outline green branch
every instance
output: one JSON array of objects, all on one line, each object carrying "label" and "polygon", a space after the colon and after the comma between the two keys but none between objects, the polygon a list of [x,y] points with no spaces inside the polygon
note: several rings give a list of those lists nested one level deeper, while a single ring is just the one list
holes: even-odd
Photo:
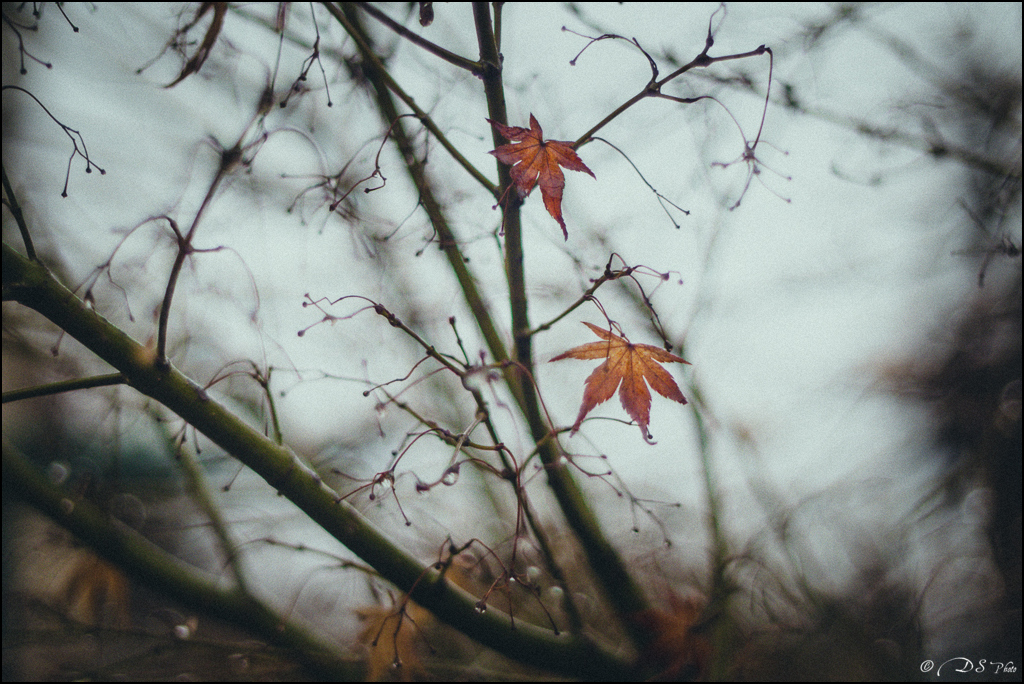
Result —
[{"label": "green branch", "polygon": [[263,603],[239,588],[224,588],[216,579],[188,566],[129,529],[114,524],[111,518],[88,500],[75,500],[72,506],[68,494],[55,486],[5,440],[3,445],[2,470],[5,502],[10,496],[28,503],[77,536],[95,551],[147,585],[172,597],[185,605],[236,623],[276,645],[294,651],[298,660],[315,675],[340,680],[351,680],[362,677],[363,663],[343,658],[332,648],[277,614]]},{"label": "green branch", "polygon": [[[619,659],[585,642],[571,639],[519,621],[513,629],[508,616],[497,610],[476,611],[476,598],[447,582],[434,568],[424,565],[400,548],[320,480],[318,476],[286,448],[281,447],[225,409],[202,388],[171,366],[158,363],[156,355],[98,314],[58,281],[41,265],[26,258],[4,243],[2,260],[3,300],[15,301],[37,311],[123,374],[131,387],[163,404],[225,451],[240,460],[351,551],[437,617],[475,639],[509,657],[558,672],[593,677],[623,676],[627,666]],[[157,587],[179,587],[173,591],[185,591],[191,584],[173,574],[161,575],[159,566],[151,567]],[[87,536],[96,521],[92,518],[71,531]],[[97,549],[106,554],[109,545]]]},{"label": "green branch", "polygon": [[[533,382],[521,382],[522,400],[519,404],[525,416],[545,469],[549,484],[567,521],[584,549],[590,565],[624,626],[638,644],[645,644],[651,636],[639,631],[631,618],[650,608],[646,598],[630,574],[618,553],[605,536],[596,516],[562,456],[563,452],[551,428],[542,414],[536,386]],[[506,198],[503,203],[506,258],[516,362],[520,371],[533,377],[532,338],[529,322],[520,208],[522,204],[516,193],[509,192],[512,183],[508,165],[498,162],[501,196]],[[482,76],[490,119],[508,125],[502,77],[501,60],[487,2],[473,2],[473,9],[481,60],[485,68]],[[505,143],[496,130],[492,130],[495,147]]]},{"label": "green branch", "polygon": [[6,392],[2,396],[2,403],[6,403],[25,399],[51,395],[83,389],[124,384],[126,381],[122,374],[117,373],[62,381]]},{"label": "green branch", "polygon": [[[467,270],[464,259],[427,175],[424,165],[417,157],[411,141],[398,117],[397,110],[391,94],[397,88],[383,64],[373,51],[373,46],[360,25],[358,16],[350,5],[345,5],[343,10],[331,10],[357,43],[364,61],[373,68],[367,70],[368,78],[373,86],[378,108],[385,122],[393,122],[392,137],[404,160],[411,179],[417,189],[424,207],[438,236],[475,319],[493,356],[501,368],[504,379],[516,403],[525,414],[533,416],[534,438],[540,440],[539,434],[547,434],[547,428],[540,416],[535,391],[530,382],[524,382],[521,363],[510,362],[509,356],[491,318],[490,310],[478,292],[475,280]],[[564,574],[554,561],[554,554],[542,528],[534,522],[531,526],[544,555],[549,561],[549,568],[558,583],[565,584]],[[517,301],[523,302],[522,315],[518,320],[513,312],[513,321],[525,319],[525,288],[517,288],[520,295]],[[520,339],[529,344],[529,335],[516,337],[517,360],[519,357]],[[550,458],[554,463],[558,458],[557,451],[550,449],[550,440],[546,440]],[[502,186],[507,187],[510,179],[507,169],[501,173]],[[570,607],[567,611],[573,624],[578,623],[575,609]],[[485,72],[494,71],[494,63],[485,61]],[[518,209],[513,220],[518,226]],[[532,402],[532,413],[526,408]],[[533,521],[532,510],[527,515]],[[524,501],[524,508],[529,511],[529,507]],[[496,443],[501,442],[493,435]]]},{"label": "green branch", "polygon": [[459,245],[437,198],[423,162],[417,157],[415,148],[399,116],[395,102],[391,95],[393,81],[383,64],[374,52],[369,38],[362,29],[358,16],[351,5],[344,5],[341,11],[331,3],[326,6],[353,38],[367,67],[366,72],[371,83],[381,116],[387,124],[392,125],[391,135],[402,156],[411,179],[418,192],[423,207],[438,237],[440,248],[444,251],[470,309],[493,358],[498,363],[509,361],[509,356],[490,314],[490,309],[477,288],[476,280],[469,271]]},{"label": "green branch", "polygon": [[388,73],[370,46],[370,40],[361,29],[356,28],[358,23],[353,12],[351,19],[341,12],[334,3],[325,3],[325,7],[342,25],[354,39],[363,57],[373,65],[383,83],[410,108],[417,118],[459,165],[465,169],[467,173],[492,195],[497,197],[497,186],[491,181],[471,163],[465,157],[451,142],[435,123],[430,115],[417,105],[415,101]]}]

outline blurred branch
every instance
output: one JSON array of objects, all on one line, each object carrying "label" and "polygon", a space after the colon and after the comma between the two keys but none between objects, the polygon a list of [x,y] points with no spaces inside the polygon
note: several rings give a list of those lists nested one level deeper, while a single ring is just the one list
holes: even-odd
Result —
[{"label": "blurred branch", "polygon": [[907,148],[919,150],[928,154],[936,160],[950,159],[970,167],[1001,177],[1006,177],[1015,181],[1021,181],[1021,167],[1018,155],[1016,162],[992,159],[980,153],[938,137],[927,137],[902,130],[898,128],[874,123],[859,117],[846,115],[825,109],[807,107],[790,95],[786,99],[781,99],[776,103],[801,114],[852,130],[863,136],[887,143],[895,143]]},{"label": "blurred branch", "polygon": [[343,12],[331,3],[327,7],[356,43],[367,66],[367,74],[373,86],[381,116],[392,128],[392,137],[398,147],[414,185],[419,193],[421,203],[438,235],[439,247],[444,251],[494,360],[502,363],[509,358],[503,342],[490,316],[489,307],[477,289],[476,280],[469,271],[456,239],[438,200],[424,165],[416,156],[412,142],[398,114],[390,89],[393,82],[384,66],[374,52],[368,38],[359,25],[357,16],[351,6],[346,5]]},{"label": "blurred branch", "polygon": [[[221,547],[225,560],[230,567],[237,587],[248,594],[250,590],[250,584],[239,558],[239,545],[235,543],[229,530],[229,526],[211,493],[205,473],[196,454],[185,446],[185,431],[183,430],[178,438],[168,435],[170,443],[178,442],[175,448],[177,455],[175,462],[184,475],[188,493],[209,519],[213,533]],[[162,420],[161,424],[166,430],[169,424]]]},{"label": "blurred branch", "polygon": [[[74,534],[98,553],[152,587],[189,606],[243,626],[272,643],[293,651],[307,668],[318,675],[341,680],[350,680],[362,677],[363,664],[342,657],[332,648],[274,612],[263,603],[239,588],[223,588],[216,580],[181,562],[125,526],[117,525],[111,517],[87,500],[74,500],[47,480],[5,438],[3,442],[2,471],[5,502],[9,495],[25,501],[41,511]],[[7,262],[5,245],[4,267]]]},{"label": "blurred branch", "polygon": [[98,376],[55,382],[23,389],[4,392],[2,398],[2,403],[7,403],[24,399],[52,395],[82,389],[123,384],[128,381],[120,372]]},{"label": "blurred branch", "polygon": [[[373,65],[376,77],[382,80],[384,84],[410,108],[420,122],[438,141],[457,163],[465,169],[467,173],[491,194],[497,197],[498,190],[494,183],[481,172],[457,149],[440,129],[427,112],[418,106],[413,98],[393,79],[370,47],[370,39],[360,28],[355,36],[351,34],[360,50],[361,55]],[[349,18],[340,12],[334,3],[323,3],[326,8],[348,31],[350,25],[355,31],[355,13]],[[392,107],[395,111],[397,116],[397,108]]]},{"label": "blurred branch", "polygon": [[[508,616],[497,610],[477,611],[477,599],[446,581],[431,565],[426,567],[394,543],[332,490],[291,451],[272,442],[213,400],[204,389],[169,365],[160,364],[154,354],[102,317],[61,284],[41,265],[22,256],[4,242],[2,268],[4,296],[42,314],[98,356],[120,370],[133,388],[165,405],[216,444],[248,466],[340,542],[416,601],[442,620],[509,657],[560,672],[599,676],[619,676],[626,666],[621,660],[588,643],[563,637],[521,621],[512,629]],[[129,553],[122,537],[90,539],[90,529],[99,522],[98,515],[76,521],[71,531],[96,544],[101,553]],[[170,570],[164,577],[159,563],[149,563],[146,567],[151,582],[176,594],[190,591],[190,581]],[[240,594],[228,608],[235,610],[240,624],[252,624],[244,610],[256,611],[251,600]],[[48,513],[62,522],[60,496],[48,498],[39,493]],[[14,469],[20,479],[29,477],[17,463]],[[8,455],[4,449],[5,484]]]},{"label": "blurred branch", "polygon": [[23,240],[28,257],[33,260],[37,258],[32,240],[26,224],[22,210],[8,178],[5,165],[0,165],[0,169],[2,169],[2,183],[4,191],[6,195],[6,203],[10,210],[17,224]]},{"label": "blurred branch", "polygon": [[481,64],[455,54],[410,31],[367,2],[357,2],[359,8],[379,21],[399,35],[438,57],[461,69],[467,70],[475,75],[479,75]]}]

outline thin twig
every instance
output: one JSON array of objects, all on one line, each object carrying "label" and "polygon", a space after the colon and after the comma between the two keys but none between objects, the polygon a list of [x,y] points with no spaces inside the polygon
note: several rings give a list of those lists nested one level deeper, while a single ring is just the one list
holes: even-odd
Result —
[{"label": "thin twig", "polygon": [[2,400],[4,404],[29,398],[48,396],[71,391],[123,384],[128,382],[122,373],[113,373],[97,376],[56,382],[3,393]]},{"label": "thin twig", "polygon": [[19,228],[28,258],[33,260],[37,260],[36,253],[34,247],[22,209],[7,175],[5,165],[0,165],[0,170],[2,170],[2,183],[7,199],[7,204]]},{"label": "thin twig", "polygon": [[358,7],[385,25],[399,35],[420,47],[459,68],[469,71],[478,76],[482,68],[481,64],[460,56],[445,49],[409,30],[389,17],[371,4],[366,2],[357,2]]}]

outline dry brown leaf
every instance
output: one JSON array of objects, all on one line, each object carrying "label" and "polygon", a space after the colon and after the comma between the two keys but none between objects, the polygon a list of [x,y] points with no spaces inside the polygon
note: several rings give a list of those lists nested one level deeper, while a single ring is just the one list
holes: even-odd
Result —
[{"label": "dry brown leaf", "polygon": [[658,673],[649,681],[691,681],[703,678],[707,673],[712,654],[711,645],[707,638],[695,630],[703,610],[703,602],[693,597],[681,597],[669,591],[667,608],[649,609],[633,615],[632,620],[635,625],[648,634],[650,638],[643,652],[644,661]]},{"label": "dry brown leaf", "polygon": [[561,200],[565,182],[561,167],[571,170],[585,172],[596,178],[594,174],[583,162],[576,153],[572,142],[565,141],[543,140],[541,127],[535,117],[530,114],[530,129],[509,126],[487,119],[492,126],[511,143],[501,146],[490,152],[502,162],[511,166],[510,173],[520,197],[525,198],[539,182],[544,203],[549,213],[559,224],[567,241],[567,229],[561,213]]},{"label": "dry brown leaf", "polygon": [[586,380],[583,401],[571,434],[575,434],[587,414],[597,405],[609,399],[619,390],[620,401],[628,414],[640,427],[646,440],[650,438],[648,430],[651,400],[647,385],[663,396],[683,404],[688,403],[673,378],[660,364],[668,362],[689,363],[683,359],[663,349],[649,345],[630,343],[627,339],[589,323],[583,322],[604,341],[585,344],[569,350],[551,359],[555,361],[568,358],[583,359],[607,358]]},{"label": "dry brown leaf", "polygon": [[367,607],[357,610],[357,615],[365,624],[358,637],[358,642],[368,647],[366,681],[383,681],[392,679],[396,676],[402,681],[412,681],[425,674],[416,644],[422,640],[421,630],[428,629],[433,620],[432,613],[410,601],[398,609],[380,606]]}]

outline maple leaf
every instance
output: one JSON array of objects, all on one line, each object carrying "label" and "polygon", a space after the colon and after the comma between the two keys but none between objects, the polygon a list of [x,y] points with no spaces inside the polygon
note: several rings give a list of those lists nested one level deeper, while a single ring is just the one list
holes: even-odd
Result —
[{"label": "maple leaf", "polygon": [[695,596],[681,597],[669,589],[667,608],[651,608],[632,614],[631,621],[650,637],[643,650],[643,657],[649,668],[658,672],[653,678],[654,681],[692,681],[706,676],[712,653],[711,644],[707,637],[695,629],[702,615],[704,608],[703,602]]},{"label": "maple leaf", "polygon": [[539,182],[544,203],[549,213],[559,224],[567,241],[567,229],[561,213],[561,200],[565,182],[561,167],[571,170],[586,172],[596,179],[595,175],[583,162],[574,150],[573,143],[567,141],[543,140],[541,127],[535,117],[530,114],[530,129],[505,125],[490,119],[486,119],[500,134],[511,142],[490,152],[502,162],[511,166],[510,173],[520,197],[525,199]]},{"label": "maple leaf", "polygon": [[607,358],[585,381],[585,390],[580,410],[572,429],[571,435],[576,433],[585,417],[595,406],[611,398],[618,388],[621,403],[628,414],[640,427],[645,438],[650,439],[648,428],[651,400],[647,385],[663,396],[683,404],[688,403],[673,378],[660,364],[668,362],[689,363],[683,359],[663,349],[651,345],[630,343],[627,339],[589,323],[583,322],[604,341],[588,343],[571,349],[551,359],[555,361],[568,358],[583,359]]}]

